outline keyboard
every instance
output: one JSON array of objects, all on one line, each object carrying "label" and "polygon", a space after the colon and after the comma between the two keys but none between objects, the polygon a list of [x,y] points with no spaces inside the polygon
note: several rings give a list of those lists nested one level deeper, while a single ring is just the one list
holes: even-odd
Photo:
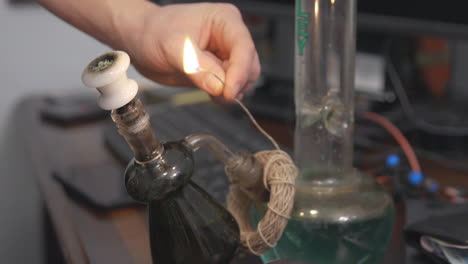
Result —
[{"label": "keyboard", "polygon": [[[223,107],[217,105],[204,103],[206,104],[182,105],[184,106],[166,105],[158,106],[147,110],[151,117],[151,123],[160,141],[163,142],[180,140],[189,135],[195,133],[209,133],[217,137],[229,148],[234,152],[241,151],[247,151],[253,153],[263,150],[274,149],[273,145],[259,132],[252,125],[249,119],[243,114],[237,111],[230,111]],[[205,149],[201,148],[194,153],[195,165],[194,175],[192,176],[192,180],[201,186],[217,200],[225,205],[225,198],[228,192],[229,182],[224,171],[224,165]],[[133,158],[133,154],[122,136],[118,134],[116,127],[112,122],[106,126],[104,136],[105,144],[114,155],[122,162],[126,164]],[[283,148],[283,150],[290,152],[288,149]],[[233,106],[229,108],[235,108],[238,106]]]}]

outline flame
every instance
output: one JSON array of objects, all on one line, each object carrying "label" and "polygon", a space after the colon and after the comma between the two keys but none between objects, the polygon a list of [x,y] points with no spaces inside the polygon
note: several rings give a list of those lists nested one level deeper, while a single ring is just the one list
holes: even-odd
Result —
[{"label": "flame", "polygon": [[188,74],[191,74],[196,73],[200,71],[200,65],[193,45],[189,37],[186,37],[185,40],[184,44],[183,59],[183,64],[184,72]]},{"label": "flame", "polygon": [[314,6],[314,11],[315,17],[317,17],[319,13],[319,0],[316,0]]}]

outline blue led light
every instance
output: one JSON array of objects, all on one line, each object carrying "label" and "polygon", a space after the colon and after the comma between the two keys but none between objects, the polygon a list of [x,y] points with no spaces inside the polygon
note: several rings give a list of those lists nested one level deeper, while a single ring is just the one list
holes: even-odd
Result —
[{"label": "blue led light", "polygon": [[389,167],[395,167],[399,165],[400,163],[400,159],[398,155],[394,154],[390,154],[389,156],[388,154],[386,161],[386,165]]},{"label": "blue led light", "polygon": [[418,185],[423,182],[424,177],[422,173],[423,172],[417,172],[411,171],[408,175],[408,180],[410,184],[414,185]]}]

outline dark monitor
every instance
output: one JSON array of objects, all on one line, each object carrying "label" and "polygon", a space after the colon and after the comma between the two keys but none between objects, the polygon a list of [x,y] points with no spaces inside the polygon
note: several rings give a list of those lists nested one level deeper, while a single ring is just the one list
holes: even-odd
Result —
[{"label": "dark monitor", "polygon": [[433,0],[412,0],[408,1],[402,0],[381,1],[369,0],[358,0],[358,28],[383,31],[390,31],[398,33],[423,34],[426,35],[438,35],[451,38],[468,38],[468,19],[464,7],[464,2],[460,0],[439,1]]}]

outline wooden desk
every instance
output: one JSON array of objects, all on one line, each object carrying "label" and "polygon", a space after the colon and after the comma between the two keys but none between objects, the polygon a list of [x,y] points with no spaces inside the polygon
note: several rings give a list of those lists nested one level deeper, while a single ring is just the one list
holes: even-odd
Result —
[{"label": "wooden desk", "polygon": [[[60,169],[104,163],[115,163],[115,166],[121,166],[104,147],[102,137],[104,122],[95,122],[67,128],[62,127],[47,123],[41,121],[39,110],[45,104],[44,97],[28,97],[18,104],[15,113],[17,129],[23,139],[26,154],[25,158],[29,160],[36,172],[36,176],[51,223],[56,233],[60,248],[67,263],[151,263],[146,215],[144,208],[135,208],[115,210],[107,213],[99,212],[93,210],[72,200],[65,192],[60,184],[52,177],[52,173]],[[401,231],[404,221],[403,214],[399,214],[392,242],[384,263],[403,263],[404,247],[401,236]],[[261,263],[257,257],[248,256],[234,262],[238,263],[253,264]]]}]

